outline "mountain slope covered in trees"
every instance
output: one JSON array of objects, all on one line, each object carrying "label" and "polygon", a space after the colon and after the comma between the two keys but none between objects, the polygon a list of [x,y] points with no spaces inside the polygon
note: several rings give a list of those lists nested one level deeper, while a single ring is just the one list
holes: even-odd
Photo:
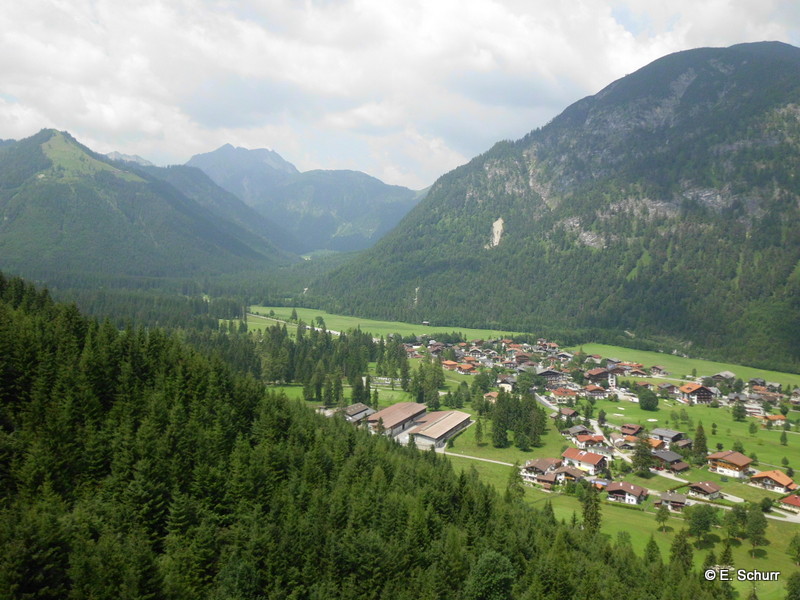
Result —
[{"label": "mountain slope covered in trees", "polygon": [[269,598],[496,599],[632,598],[668,600],[730,598],[730,590],[691,573],[691,550],[677,548],[665,563],[654,545],[643,559],[634,554],[626,535],[612,541],[578,519],[571,524],[556,523],[551,510],[532,510],[511,491],[503,498],[477,480],[476,473],[455,475],[445,457],[398,446],[384,437],[369,435],[339,418],[325,419],[295,401],[265,392],[258,380],[234,373],[218,360],[201,355],[158,329],[123,330],[85,319],[71,306],[53,304],[47,295],[17,279],[0,278],[0,596],[5,598],[56,599],[78,597],[125,599]]},{"label": "mountain slope covered in trees", "polygon": [[206,190],[197,189],[193,199],[169,183],[150,176],[140,167],[131,163],[113,161],[82,146],[66,133],[44,129],[34,136],[2,147],[0,154],[0,267],[45,278],[52,273],[60,277],[101,274],[117,277],[185,277],[252,269],[289,262],[293,259],[262,235],[255,234],[221,215],[223,203],[200,202],[202,196],[209,197],[211,181]]},{"label": "mountain slope covered in trees", "polygon": [[226,145],[214,151],[192,157],[186,164],[201,169],[214,181],[281,226],[298,241],[295,245],[286,248],[296,252],[308,252],[322,249],[341,251],[361,250],[372,245],[400,221],[419,200],[420,194],[405,187],[388,185],[362,172],[343,170],[317,170],[301,172],[274,152],[266,149],[250,150]]},{"label": "mountain slope covered in trees", "polygon": [[800,50],[777,41],[684,51],[664,57],[567,108],[550,123],[515,142],[504,142],[436,181],[426,198],[388,235],[371,250],[310,288],[309,292],[325,296],[332,311],[407,320],[536,331],[541,327],[617,332],[640,336],[666,335],[685,342],[692,352],[711,352],[737,360],[790,369],[800,369],[800,180]]}]

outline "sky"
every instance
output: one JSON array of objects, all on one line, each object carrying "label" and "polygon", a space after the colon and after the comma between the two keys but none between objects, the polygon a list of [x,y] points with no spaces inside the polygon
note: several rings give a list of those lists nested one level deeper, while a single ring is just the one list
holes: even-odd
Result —
[{"label": "sky", "polygon": [[159,165],[185,163],[193,154],[209,152],[227,143],[244,148],[270,148],[300,169],[350,169],[364,171],[386,182],[420,189],[504,139],[517,139],[555,117],[569,105],[666,54],[687,49],[776,39],[800,47],[800,4],[795,0],[320,0],[29,0],[3,2],[0,8],[0,139],[21,139],[47,127],[67,131],[95,151],[137,154]]}]

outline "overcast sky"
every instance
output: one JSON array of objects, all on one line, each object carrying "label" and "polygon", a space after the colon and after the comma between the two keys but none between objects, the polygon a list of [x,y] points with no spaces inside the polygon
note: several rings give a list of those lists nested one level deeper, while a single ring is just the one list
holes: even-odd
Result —
[{"label": "overcast sky", "polygon": [[37,0],[8,1],[0,9],[0,138],[23,138],[46,126],[66,130],[95,151],[138,154],[158,164],[175,164],[228,143],[249,148],[271,148],[301,169],[359,169],[386,181],[419,189],[503,139],[516,139],[550,120],[570,104],[667,53],[702,46],[724,46],[747,41],[780,40],[800,47],[800,4],[795,0],[632,0],[612,2],[597,0]]}]

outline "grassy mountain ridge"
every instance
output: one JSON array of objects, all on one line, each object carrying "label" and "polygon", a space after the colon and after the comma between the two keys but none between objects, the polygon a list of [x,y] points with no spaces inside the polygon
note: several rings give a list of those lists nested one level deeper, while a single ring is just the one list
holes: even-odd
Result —
[{"label": "grassy mountain ridge", "polygon": [[0,254],[4,268],[34,275],[50,271],[79,274],[93,273],[132,277],[168,277],[227,272],[291,261],[290,257],[276,249],[269,240],[249,233],[234,223],[207,209],[169,183],[152,177],[135,165],[112,161],[79,144],[69,134],[44,129],[36,135],[9,146],[0,156]]},{"label": "grassy mountain ridge", "polygon": [[546,126],[515,142],[504,142],[436,181],[426,199],[374,248],[311,288],[310,293],[326,295],[333,310],[406,320],[530,330],[546,326],[634,332],[639,335],[666,335],[746,361],[775,361],[794,370],[800,367],[800,233],[797,229],[800,192],[795,176],[800,158],[800,50],[777,42],[682,52],[667,56],[571,106]]}]

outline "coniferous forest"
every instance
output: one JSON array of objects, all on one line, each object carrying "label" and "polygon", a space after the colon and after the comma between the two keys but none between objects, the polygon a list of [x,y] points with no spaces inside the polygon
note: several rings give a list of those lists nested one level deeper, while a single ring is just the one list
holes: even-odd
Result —
[{"label": "coniferous forest", "polygon": [[119,328],[83,317],[74,306],[54,303],[48,294],[20,280],[0,277],[0,598],[306,598],[601,599],[618,597],[698,600],[728,596],[726,589],[701,580],[681,546],[665,557],[652,545],[644,557],[635,556],[625,535],[612,540],[598,532],[597,503],[587,499],[584,512],[567,523],[557,522],[547,504],[537,511],[524,503],[512,484],[504,496],[478,481],[476,472],[455,472],[446,458],[402,446],[357,429],[339,418],[324,418],[297,401],[264,391],[260,371],[231,367],[218,352],[202,353],[174,334],[159,329]]}]

